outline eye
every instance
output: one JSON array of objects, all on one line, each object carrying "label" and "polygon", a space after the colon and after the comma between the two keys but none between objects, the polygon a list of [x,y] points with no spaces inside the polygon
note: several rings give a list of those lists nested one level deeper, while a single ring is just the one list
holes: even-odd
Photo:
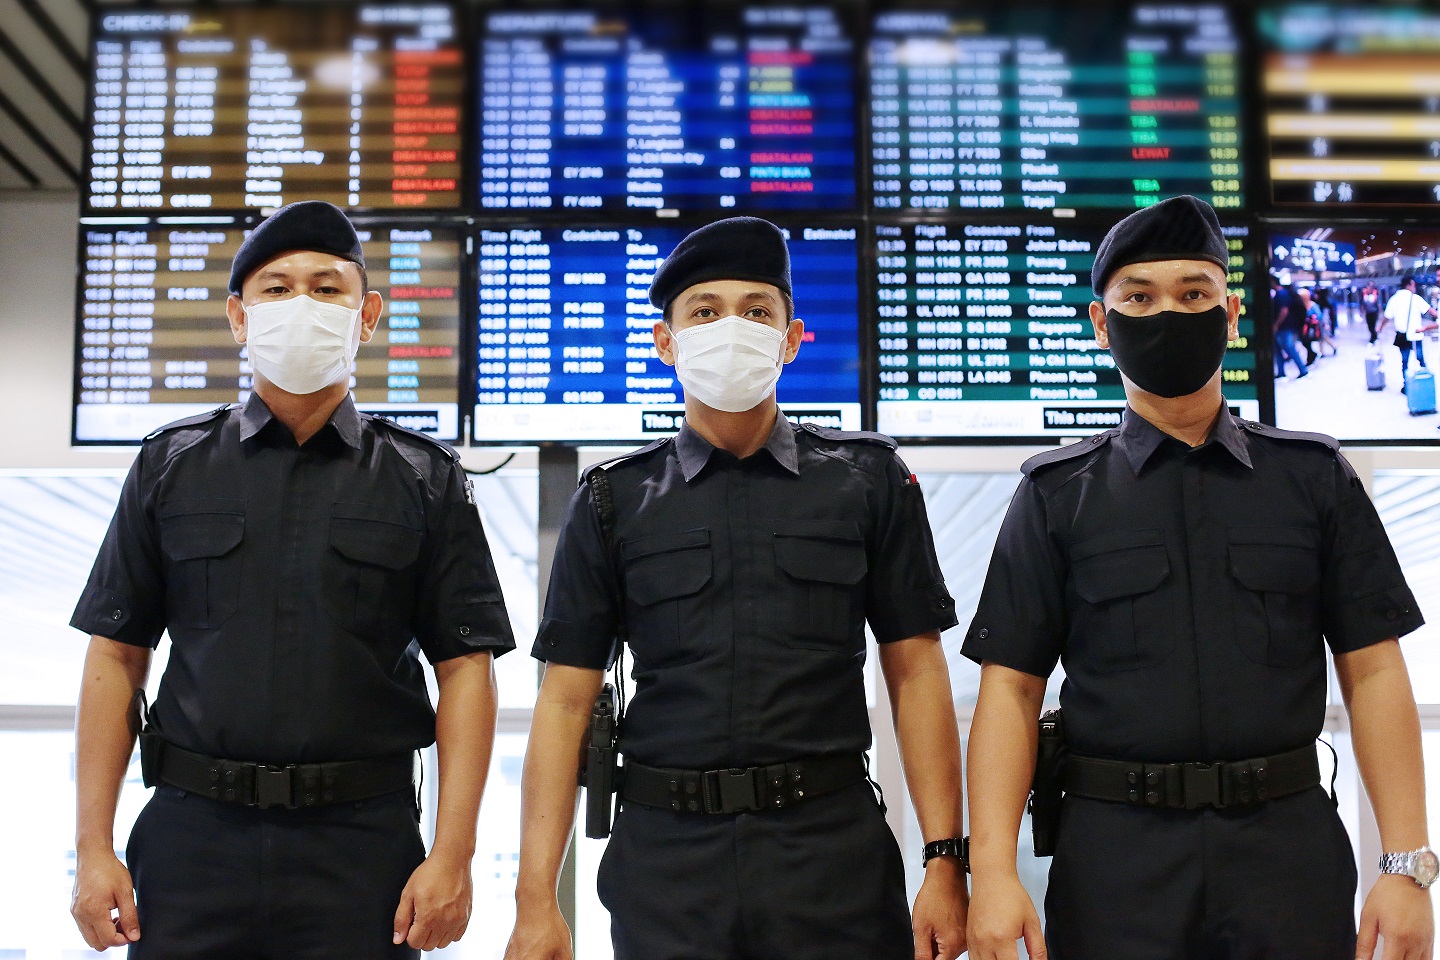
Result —
[{"label": "eye", "polygon": [[314,292],[329,296],[339,295],[341,291],[335,287],[326,285],[316,288]]},{"label": "eye", "polygon": [[278,285],[263,289],[260,293],[267,295],[278,295],[288,292],[288,288]]},{"label": "eye", "polygon": [[698,319],[709,319],[718,316],[713,309],[707,306],[702,306],[693,311],[692,316]]},{"label": "eye", "polygon": [[1133,291],[1125,297],[1124,302],[1131,303],[1144,303],[1149,302],[1149,296],[1145,292],[1139,291]]},{"label": "eye", "polygon": [[769,318],[770,312],[767,307],[759,306],[753,306],[747,311],[746,315],[754,319],[764,320]]}]

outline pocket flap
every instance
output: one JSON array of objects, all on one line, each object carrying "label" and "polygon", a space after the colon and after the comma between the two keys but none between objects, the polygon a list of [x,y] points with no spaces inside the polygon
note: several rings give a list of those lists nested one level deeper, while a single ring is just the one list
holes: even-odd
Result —
[{"label": "pocket flap", "polygon": [[185,499],[163,505],[159,513],[161,550],[173,561],[180,561],[223,556],[238,546],[243,539],[245,522],[245,501],[213,499]]},{"label": "pocket flap", "polygon": [[1318,546],[1315,532],[1307,528],[1254,526],[1234,528],[1228,531],[1230,568],[1235,579],[1248,589],[1259,592],[1306,593],[1317,590],[1319,582]]},{"label": "pocket flap", "polygon": [[1117,598],[1151,592],[1160,586],[1169,575],[1168,555],[1163,544],[1144,544],[1090,554],[1072,565],[1072,576],[1076,591],[1082,599],[1090,603],[1099,603]]},{"label": "pocket flap", "polygon": [[628,598],[641,606],[647,606],[661,601],[693,595],[708,585],[713,573],[710,531],[707,527],[694,530],[675,532],[640,538],[622,543],[620,549],[625,562],[625,585]]},{"label": "pocket flap", "polygon": [[423,538],[423,530],[420,515],[412,511],[378,508],[364,504],[337,503],[333,505],[330,526],[330,542],[336,551],[353,560],[394,570],[404,569],[416,561]]},{"label": "pocket flap", "polygon": [[776,564],[785,572],[796,579],[854,586],[869,570],[864,541],[854,521],[815,520],[789,522],[775,533]]}]

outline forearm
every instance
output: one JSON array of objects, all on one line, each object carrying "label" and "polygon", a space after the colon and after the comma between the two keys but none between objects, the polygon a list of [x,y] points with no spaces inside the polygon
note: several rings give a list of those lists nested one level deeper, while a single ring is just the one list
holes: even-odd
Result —
[{"label": "forearm", "polygon": [[491,653],[484,652],[444,661],[436,666],[440,694],[437,709],[436,734],[438,761],[438,795],[435,840],[430,856],[469,860],[474,854],[479,808],[491,760],[497,713],[497,695]]},{"label": "forearm", "polygon": [[149,649],[130,647],[96,635],[87,649],[76,714],[77,852],[82,856],[89,852],[114,851],[114,821],[119,794],[135,741],[138,724],[131,708],[134,691],[144,686],[151,656]]},{"label": "forearm", "polygon": [[[580,761],[594,696],[601,682],[599,671],[594,671],[594,690],[586,683],[577,696],[556,696],[543,686],[535,708],[522,777],[521,857],[516,890],[517,907],[522,911],[531,906],[554,906],[558,880],[575,822]],[[547,667],[546,684],[558,668]]]},{"label": "forearm", "polygon": [[1383,848],[1387,851],[1413,851],[1427,842],[1422,746],[1419,722],[1410,683],[1398,651],[1383,667],[1354,680],[1347,699],[1351,720],[1352,740],[1359,770],[1375,813]]},{"label": "forearm", "polygon": [[963,830],[963,800],[959,738],[947,666],[937,637],[913,639],[899,642],[924,644],[908,670],[886,669],[887,690],[891,703],[894,728],[906,782],[925,842],[959,836]]},{"label": "forearm", "polygon": [[972,724],[968,756],[971,836],[970,856],[972,873],[978,882],[989,878],[1015,875],[1019,828],[1034,771],[1038,733],[1038,719],[1044,693],[1044,681],[988,663],[983,667],[980,691]]}]

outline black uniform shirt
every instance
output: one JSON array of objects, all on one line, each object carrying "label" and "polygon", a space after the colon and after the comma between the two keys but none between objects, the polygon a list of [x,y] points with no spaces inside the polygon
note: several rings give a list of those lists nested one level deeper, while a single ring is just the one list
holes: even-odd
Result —
[{"label": "black uniform shirt", "polygon": [[168,627],[172,646],[153,712],[167,739],[187,749],[223,758],[278,763],[331,761],[384,755],[422,748],[434,741],[435,723],[414,641],[432,663],[482,649],[500,653],[515,646],[492,561],[464,474],[449,447],[358,412],[347,396],[324,427],[302,446],[254,393],[245,406],[182,421],[148,437],[125,482],[116,512],[71,623],[80,630],[151,648]]},{"label": "black uniform shirt", "polygon": [[1193,450],[1129,410],[1121,427],[1029,460],[999,535],[977,612],[962,648],[967,656],[1044,677],[1063,659],[1066,676],[1061,695],[1068,741],[1079,753],[1150,762],[1225,761],[1272,754],[1309,744],[1321,731],[1326,703],[1326,666],[1322,636],[1335,653],[1349,652],[1416,629],[1423,620],[1371,501],[1333,439],[1289,432],[1221,415],[1208,441]]},{"label": "black uniform shirt", "polygon": [[588,476],[575,496],[559,538],[544,615],[533,656],[556,663],[599,669],[614,661],[617,626],[616,569],[623,571],[625,606],[637,688],[626,713],[622,746],[627,756],[649,765],[700,769],[777,763],[823,753],[865,751],[871,741],[863,679],[866,619],[881,644],[945,628],[957,621],[936,559],[922,495],[887,438],[792,425],[781,415],[764,448],[743,460],[716,448],[689,427],[606,468],[614,496],[616,555],[607,556]]}]

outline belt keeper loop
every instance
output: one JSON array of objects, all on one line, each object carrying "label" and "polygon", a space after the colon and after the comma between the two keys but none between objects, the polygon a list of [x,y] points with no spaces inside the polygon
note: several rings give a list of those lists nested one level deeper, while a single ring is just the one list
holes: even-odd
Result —
[{"label": "belt keeper loop", "polygon": [[1167,764],[1162,767],[1164,771],[1162,775],[1166,784],[1164,805],[1174,808],[1183,808],[1185,803],[1183,764]]}]

